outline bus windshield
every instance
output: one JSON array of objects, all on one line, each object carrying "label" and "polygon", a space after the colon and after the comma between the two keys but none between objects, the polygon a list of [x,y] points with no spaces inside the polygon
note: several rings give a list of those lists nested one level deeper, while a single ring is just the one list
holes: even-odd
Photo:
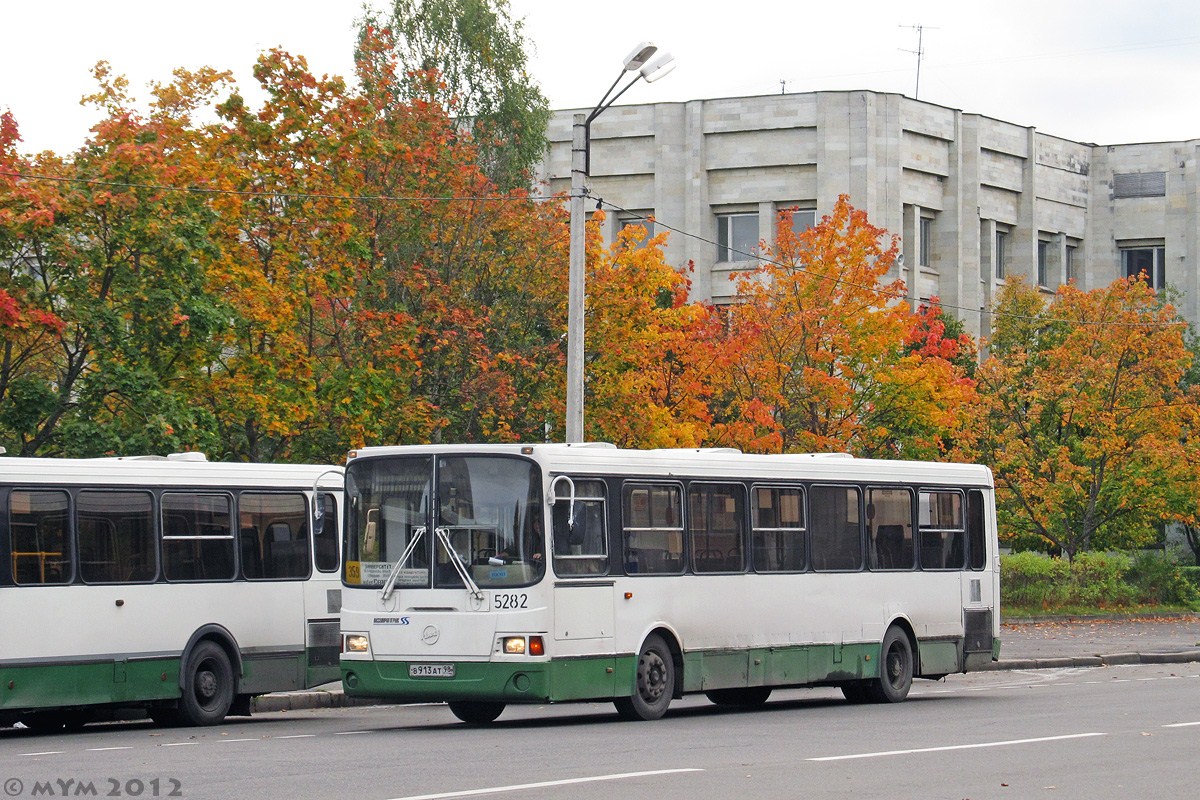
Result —
[{"label": "bus windshield", "polygon": [[543,577],[545,544],[542,523],[541,481],[534,463],[513,457],[441,455],[435,460],[427,456],[371,458],[354,462],[348,472],[347,491],[350,503],[346,581],[352,585],[405,588],[462,588],[464,573],[481,589],[532,584]]}]

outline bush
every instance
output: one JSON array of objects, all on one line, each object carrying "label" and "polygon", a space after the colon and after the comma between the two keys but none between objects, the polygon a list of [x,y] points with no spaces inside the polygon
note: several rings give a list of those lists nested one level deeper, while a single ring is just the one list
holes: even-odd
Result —
[{"label": "bush", "polygon": [[1020,552],[1001,557],[1001,591],[1003,604],[1021,607],[1049,609],[1064,604],[1068,577],[1067,562],[1032,552]]},{"label": "bush", "polygon": [[1194,587],[1200,594],[1200,566],[1185,565],[1178,568],[1180,575]]},{"label": "bush", "polygon": [[1122,553],[1080,553],[1070,565],[1066,560],[1032,552],[1021,552],[1001,557],[1001,582],[1002,604],[1010,608],[1040,611],[1125,608],[1132,606],[1171,606],[1200,607],[1200,567],[1181,567],[1174,559],[1157,552],[1145,551],[1130,556]]},{"label": "bush", "polygon": [[1070,567],[1070,603],[1076,605],[1095,606],[1101,608],[1112,606],[1122,607],[1137,602],[1138,590],[1126,581],[1126,576],[1130,569],[1131,559],[1123,554],[1115,553],[1091,553],[1085,552],[1077,555]]},{"label": "bush", "polygon": [[1197,577],[1200,578],[1200,568],[1180,566],[1174,559],[1152,551],[1143,551],[1133,558],[1128,577],[1129,581],[1137,587],[1142,602],[1146,603],[1172,605],[1194,605],[1200,598],[1200,585],[1188,579],[1188,570],[1197,570]]}]

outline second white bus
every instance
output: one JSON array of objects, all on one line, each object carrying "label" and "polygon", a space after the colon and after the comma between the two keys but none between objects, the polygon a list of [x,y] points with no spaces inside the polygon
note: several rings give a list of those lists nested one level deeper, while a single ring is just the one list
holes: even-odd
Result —
[{"label": "second white bus", "polygon": [[341,669],[347,694],[407,701],[445,701],[458,718],[475,724],[493,721],[507,704],[611,700],[626,719],[655,719],[684,693],[704,693],[715,703],[749,705],[764,702],[776,687],[836,685],[850,702],[896,702],[906,698],[913,678],[936,678],[981,667],[999,656],[998,559],[992,476],[987,468],[974,465],[863,460],[834,455],[751,455],[725,450],[629,451],[602,445],[534,445],[373,447],[356,451],[348,460]]},{"label": "second white bus", "polygon": [[30,728],[59,729],[105,718],[126,718],[135,711],[164,724],[211,725],[231,714],[249,714],[253,696],[337,681],[340,544],[341,467],[206,462],[198,453],[162,458],[100,459],[0,458],[0,603],[6,622],[0,649],[0,723],[21,723]]}]

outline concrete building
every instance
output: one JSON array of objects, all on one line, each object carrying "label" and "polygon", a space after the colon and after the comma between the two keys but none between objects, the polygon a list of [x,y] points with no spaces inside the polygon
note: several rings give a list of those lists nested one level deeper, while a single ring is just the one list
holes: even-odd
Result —
[{"label": "concrete building", "polygon": [[[973,334],[988,333],[987,309],[1006,277],[1020,273],[1049,292],[1070,279],[1087,290],[1145,269],[1156,288],[1168,284],[1182,291],[1181,310],[1191,321],[1200,321],[1200,192],[1197,175],[1200,141],[1102,145],[1065,140],[1027,127],[886,92],[836,91],[611,107],[591,125],[590,193],[625,211],[609,212],[604,233],[611,240],[622,225],[648,214],[679,232],[672,232],[667,257],[676,266],[694,261],[693,297],[721,303],[732,300],[731,272],[746,266],[742,253],[754,251],[760,239],[772,239],[779,209],[801,208],[793,224],[807,225],[828,211],[843,192],[878,225],[902,236],[903,260],[899,268],[914,301],[937,295]],[[540,175],[552,192],[569,190],[572,110],[555,111],[549,129],[550,147]]]}]

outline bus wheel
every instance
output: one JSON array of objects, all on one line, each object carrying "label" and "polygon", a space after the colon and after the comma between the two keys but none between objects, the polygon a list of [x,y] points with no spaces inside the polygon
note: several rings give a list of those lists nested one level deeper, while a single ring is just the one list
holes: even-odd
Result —
[{"label": "bus wheel", "polygon": [[766,702],[772,691],[770,687],[747,687],[727,689],[712,690],[705,693],[706,697],[714,704],[724,706],[735,706],[750,707],[762,705]]},{"label": "bus wheel", "polygon": [[233,701],[234,693],[233,671],[227,654],[220,646],[210,641],[201,641],[193,649],[187,662],[182,696],[179,703],[179,714],[186,725],[201,726],[218,724],[225,718]]},{"label": "bus wheel", "polygon": [[652,634],[644,643],[638,658],[634,693],[630,697],[616,698],[614,703],[621,717],[630,720],[653,720],[661,718],[665,713],[673,697],[675,681],[675,666],[670,651],[662,638]]},{"label": "bus wheel", "polygon": [[906,634],[899,627],[893,626],[888,629],[883,640],[881,651],[880,675],[877,679],[867,684],[868,697],[873,703],[893,703],[903,701],[907,696],[911,687],[913,676],[913,654],[911,644]]},{"label": "bus wheel", "polygon": [[456,701],[447,703],[451,711],[459,720],[470,724],[481,725],[488,724],[496,720],[505,708],[505,704],[500,702],[472,701]]}]

